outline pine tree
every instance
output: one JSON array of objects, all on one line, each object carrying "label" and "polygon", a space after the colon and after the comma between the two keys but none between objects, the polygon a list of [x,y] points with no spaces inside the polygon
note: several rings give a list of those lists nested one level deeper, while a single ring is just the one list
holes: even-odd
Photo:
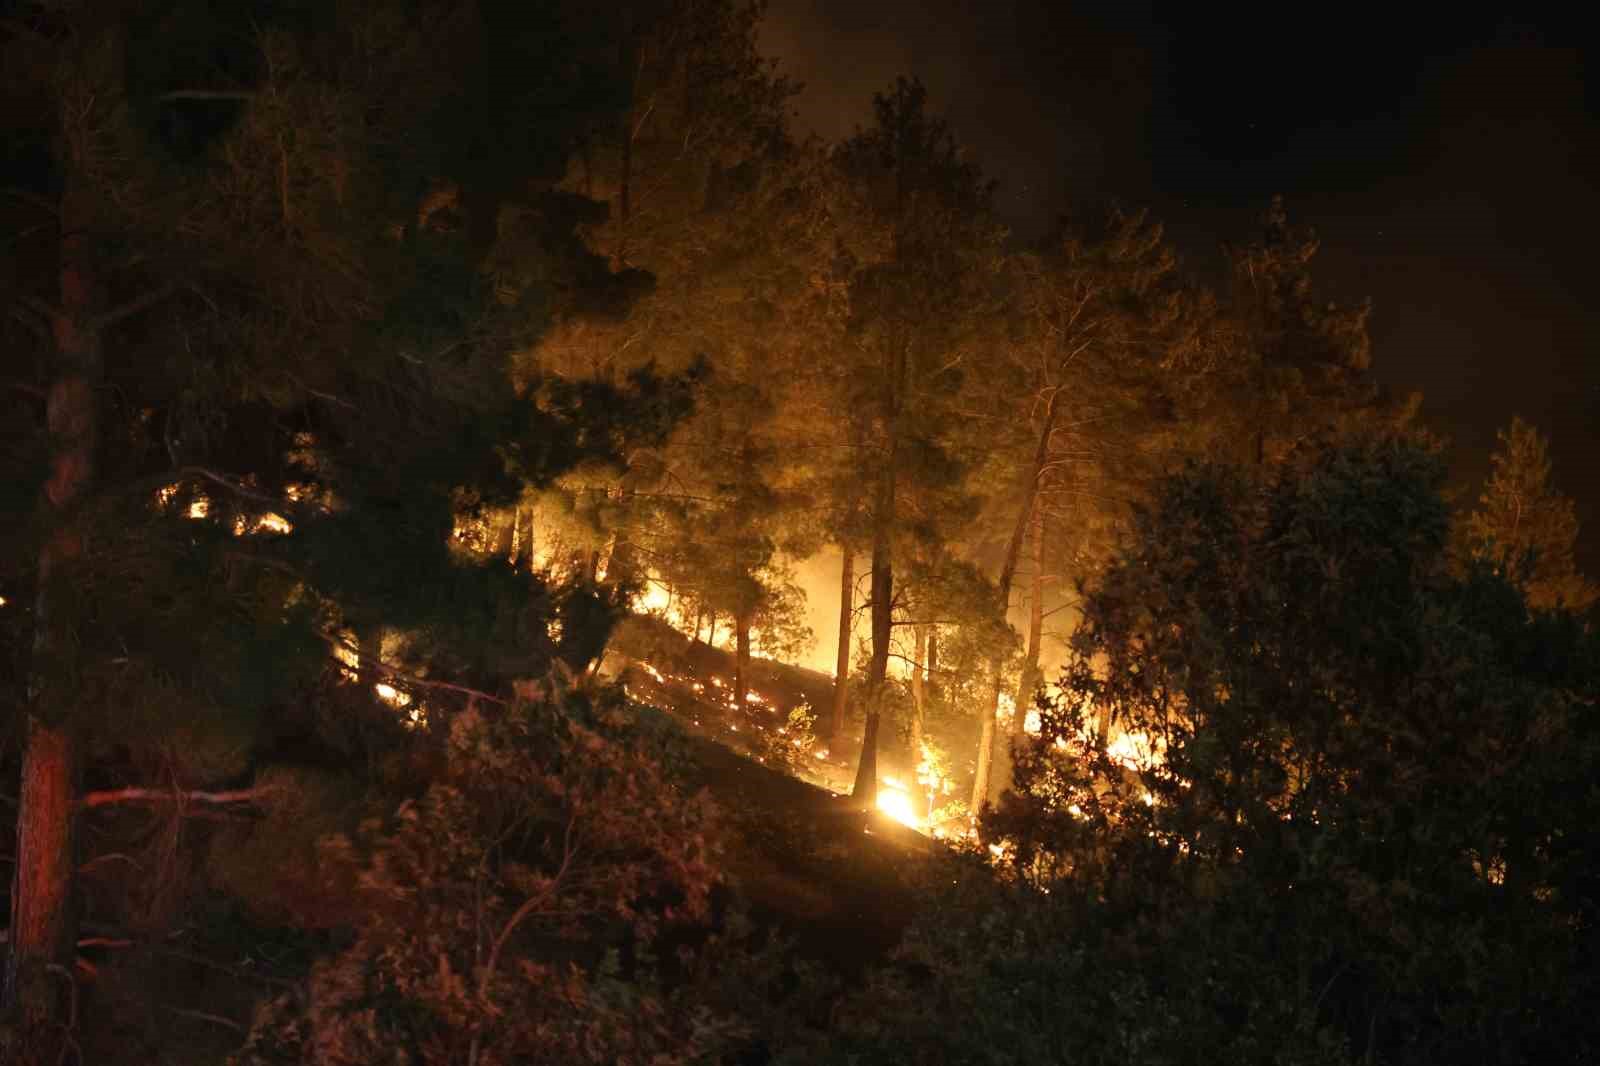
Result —
[{"label": "pine tree", "polygon": [[1546,436],[1518,417],[1498,434],[1499,446],[1491,459],[1492,470],[1476,509],[1464,520],[1469,555],[1487,563],[1521,589],[1531,607],[1583,610],[1600,598],[1600,590],[1580,573],[1573,558],[1579,527],[1572,500],[1558,492],[1554,483]]},{"label": "pine tree", "polygon": [[[998,577],[999,592],[1008,606],[1017,576],[1024,568],[1024,548],[1032,543],[1029,631],[1012,730],[1017,735],[1035,686],[1043,619],[1044,559],[1052,553],[1044,538],[1047,511],[1080,548],[1086,531],[1108,529],[1147,483],[1187,442],[1178,434],[1174,398],[1205,378],[1206,366],[1199,335],[1205,307],[1176,273],[1176,260],[1159,227],[1142,214],[1110,209],[1099,219],[1064,223],[1040,252],[1017,256],[1012,273],[1014,319],[1008,343],[998,347],[1009,357],[984,379],[988,402],[978,405],[990,418],[989,482],[1000,487],[990,499],[990,527],[1005,532]],[[998,656],[990,668],[990,707],[983,712],[972,803],[975,810],[991,797],[994,762],[1005,755],[1005,744],[997,744],[996,720],[1007,666]]]},{"label": "pine tree", "polygon": [[[624,287],[576,237],[573,199],[543,195],[561,169],[546,170],[572,116],[538,86],[506,81],[509,42],[575,48],[540,15],[524,21],[464,2],[435,25],[407,5],[370,5],[312,24],[179,4],[137,12],[83,5],[6,24],[11,111],[30,120],[12,133],[48,147],[28,194],[27,231],[57,234],[9,312],[33,328],[43,411],[23,454],[39,465],[5,487],[7,514],[33,513],[8,548],[2,585],[30,605],[10,630],[27,633],[27,721],[6,997],[31,1033],[52,1036],[73,961],[78,817],[122,804],[262,800],[246,766],[262,722],[326,700],[341,671],[332,656],[383,646],[374,636],[391,627],[407,635],[404,651],[362,664],[414,698],[505,697],[515,679],[592,658],[617,605],[592,589],[559,589],[491,564],[451,536],[463,523],[589,458],[616,462],[620,425],[645,434],[681,418],[686,383],[642,372],[615,386],[511,388],[507,355],[539,335],[554,314],[613,306]],[[409,79],[404,67],[431,45],[440,68],[494,54],[487,92],[528,122],[485,173],[447,114],[463,102],[451,80]],[[525,194],[542,204],[541,272],[506,272],[501,224]],[[159,765],[167,787],[150,789],[129,770]],[[114,751],[134,752],[133,767],[104,761]]]},{"label": "pine tree", "polygon": [[928,113],[926,91],[919,82],[903,80],[874,99],[875,123],[839,147],[832,158],[838,180],[833,221],[840,249],[832,269],[848,297],[847,348],[835,354],[845,368],[836,379],[843,391],[831,398],[840,411],[861,415],[865,428],[860,479],[870,531],[871,654],[866,675],[866,724],[853,794],[857,803],[870,807],[875,802],[877,740],[894,628],[895,568],[908,562],[906,540],[917,532],[905,501],[937,484],[956,485],[963,479],[962,465],[949,437],[955,425],[952,407],[966,374],[963,362],[984,309],[994,305],[993,281],[1003,234],[989,212],[993,187],[959,148],[946,122]]}]

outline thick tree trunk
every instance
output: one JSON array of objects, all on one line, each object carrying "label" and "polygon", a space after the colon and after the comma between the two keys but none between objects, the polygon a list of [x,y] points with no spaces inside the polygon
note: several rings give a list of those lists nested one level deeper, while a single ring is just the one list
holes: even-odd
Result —
[{"label": "thick tree trunk", "polygon": [[830,746],[836,748],[844,741],[848,694],[853,611],[854,561],[852,549],[845,545],[843,551],[840,592],[839,633],[837,647],[836,672],[831,719],[829,726]]},{"label": "thick tree trunk", "polygon": [[[59,720],[70,697],[52,689],[52,678],[36,671],[30,689],[31,703],[18,799],[17,852],[11,894],[10,947],[4,981],[4,1007],[17,1009],[30,1040],[52,1032],[72,976],[74,945],[73,876],[75,869],[77,754],[72,728]],[[65,650],[64,620],[58,617],[52,588],[71,578],[67,572],[84,547],[74,514],[93,480],[98,428],[96,391],[103,376],[97,280],[91,270],[89,236],[81,223],[70,185],[61,202],[60,315],[52,322],[58,366],[47,400],[47,422],[54,446],[42,505],[54,529],[40,555],[33,653],[41,666]],[[36,714],[44,706],[52,713],[46,718]]]},{"label": "thick tree trunk", "polygon": [[743,710],[747,705],[747,699],[751,653],[750,638],[751,619],[749,614],[741,613],[735,617],[736,643],[734,698],[736,708]]},{"label": "thick tree trunk", "polygon": [[877,780],[876,773],[878,736],[892,632],[892,601],[893,591],[891,533],[895,488],[894,453],[892,447],[882,476],[874,518],[874,533],[870,573],[872,653],[869,661],[867,710],[861,755],[851,796],[859,806],[869,809],[876,805]]},{"label": "thick tree trunk", "polygon": [[490,552],[493,557],[505,560],[514,566],[516,549],[516,533],[515,512],[501,520],[496,520],[490,532]]},{"label": "thick tree trunk", "polygon": [[1042,506],[1036,501],[1032,533],[1033,565],[1030,586],[1028,642],[1013,704],[1013,712],[1008,738],[995,749],[996,770],[991,778],[1000,790],[1014,783],[1014,749],[1026,740],[1025,726],[1028,713],[1033,706],[1034,694],[1042,675],[1038,665],[1042,639],[1043,541]]},{"label": "thick tree trunk", "polygon": [[515,512],[516,536],[516,562],[522,570],[532,573],[536,568],[537,563],[535,549],[533,507],[518,507]]},{"label": "thick tree trunk", "polygon": [[926,675],[929,625],[919,624],[914,627],[914,658],[911,677],[911,690],[913,701],[913,709],[909,739],[909,753],[912,767],[919,765],[922,760],[922,749],[926,718]]},{"label": "thick tree trunk", "polygon": [[5,975],[6,1005],[17,1007],[24,1030],[41,1035],[60,1017],[67,983],[72,980],[73,932],[72,882],[76,812],[76,747],[68,728],[47,726],[37,719],[29,720],[20,784],[16,864],[13,877],[10,922],[11,948]]},{"label": "thick tree trunk", "polygon": [[[1058,389],[1053,392],[1045,413],[1028,479],[1025,484],[1023,502],[1006,549],[997,585],[1002,611],[1008,612],[1012,585],[1026,534],[1034,513],[1040,480],[1043,476],[1062,392]],[[980,736],[977,772],[975,776],[972,809],[975,814],[988,799],[994,753],[994,737],[1000,697],[1003,688],[1000,664],[996,662],[993,672],[990,702]]]},{"label": "thick tree trunk", "polygon": [[941,688],[939,662],[939,630],[937,625],[928,625],[926,663],[927,680],[926,684],[928,700],[935,702],[939,700]]}]

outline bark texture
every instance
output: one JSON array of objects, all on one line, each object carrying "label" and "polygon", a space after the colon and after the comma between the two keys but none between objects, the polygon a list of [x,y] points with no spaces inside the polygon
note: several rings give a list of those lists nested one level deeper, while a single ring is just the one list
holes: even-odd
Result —
[{"label": "bark texture", "polygon": [[[17,1010],[30,1046],[59,1023],[70,988],[75,939],[73,900],[78,752],[64,693],[56,692],[45,672],[37,667],[32,682],[18,802],[17,855],[11,894],[10,943],[4,982],[4,1004]],[[40,553],[34,636],[35,662],[42,668],[69,645],[68,620],[58,616],[53,591],[72,578],[70,570],[85,547],[76,514],[94,479],[98,431],[97,388],[104,376],[100,337],[102,304],[92,267],[90,241],[70,181],[61,201],[60,311],[52,322],[57,366],[47,401],[47,422],[53,444],[42,506],[50,533]]]},{"label": "bark texture", "polygon": [[844,547],[841,573],[839,630],[832,712],[829,728],[830,744],[836,748],[843,741],[847,711],[853,611],[854,565],[853,554],[849,547]]}]

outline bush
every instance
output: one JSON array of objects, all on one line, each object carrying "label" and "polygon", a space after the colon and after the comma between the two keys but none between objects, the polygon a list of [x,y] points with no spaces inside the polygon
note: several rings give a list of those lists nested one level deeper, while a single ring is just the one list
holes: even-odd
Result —
[{"label": "bush", "polygon": [[[748,1039],[748,1027],[718,1003],[727,986],[704,956],[719,953],[736,969],[750,959],[736,937],[707,937],[718,854],[716,814],[706,795],[687,795],[651,755],[648,731],[627,728],[614,711],[591,709],[577,696],[562,708],[525,703],[496,714],[469,711],[457,717],[449,737],[449,774],[382,824],[368,823],[358,835],[325,840],[322,855],[327,868],[354,870],[362,916],[346,949],[317,963],[304,990],[264,1004],[237,1064],[375,1062],[506,1064],[523,1062],[666,1063],[707,1061]],[[662,957],[668,937],[686,945]]]}]

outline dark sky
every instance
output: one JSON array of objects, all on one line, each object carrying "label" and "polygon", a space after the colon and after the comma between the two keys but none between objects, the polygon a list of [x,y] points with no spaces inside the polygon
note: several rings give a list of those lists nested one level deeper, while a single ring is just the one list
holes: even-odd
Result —
[{"label": "dark sky", "polygon": [[1321,275],[1338,299],[1374,298],[1374,370],[1395,389],[1423,391],[1428,420],[1455,441],[1458,478],[1475,493],[1497,430],[1518,413],[1552,435],[1557,483],[1579,502],[1586,569],[1600,574],[1600,313],[1594,267],[1600,253],[1600,89],[1585,71],[1594,54],[1576,23],[1537,15],[1407,14],[1408,5],[1309,5],[1077,4],[1044,0],[772,0],[764,44],[807,87],[798,104],[803,123],[824,136],[844,136],[867,118],[870,96],[900,73],[916,74],[1001,186],[1000,208],[1019,235],[1037,232],[1068,204],[1113,198],[1153,209],[1197,269],[1213,264],[1220,240],[1250,238],[1255,217],[1274,192],[1286,195],[1292,220],[1314,224],[1322,239]]}]

